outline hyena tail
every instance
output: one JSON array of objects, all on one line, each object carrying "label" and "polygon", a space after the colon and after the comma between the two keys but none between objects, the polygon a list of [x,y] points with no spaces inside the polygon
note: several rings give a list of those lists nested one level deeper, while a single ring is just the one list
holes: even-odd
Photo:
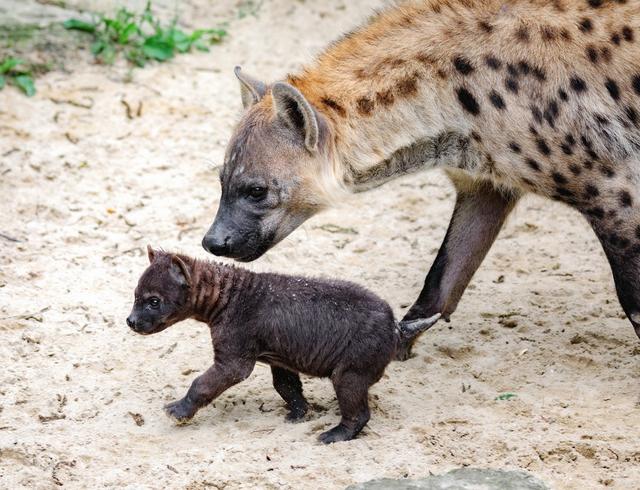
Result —
[{"label": "hyena tail", "polygon": [[434,325],[440,318],[442,314],[438,313],[426,319],[422,318],[418,319],[403,321],[397,322],[398,342],[399,346],[410,341]]}]

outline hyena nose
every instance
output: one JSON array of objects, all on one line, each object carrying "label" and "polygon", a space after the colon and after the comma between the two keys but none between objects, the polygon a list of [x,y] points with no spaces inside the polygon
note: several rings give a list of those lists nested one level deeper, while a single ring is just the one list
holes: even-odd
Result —
[{"label": "hyena nose", "polygon": [[216,235],[208,234],[203,237],[202,245],[205,250],[217,256],[222,256],[226,255],[229,251],[229,247],[230,237],[228,236],[224,237]]},{"label": "hyena nose", "polygon": [[126,320],[127,325],[131,328],[133,329],[135,325],[134,321],[130,318],[132,317],[128,317]]}]

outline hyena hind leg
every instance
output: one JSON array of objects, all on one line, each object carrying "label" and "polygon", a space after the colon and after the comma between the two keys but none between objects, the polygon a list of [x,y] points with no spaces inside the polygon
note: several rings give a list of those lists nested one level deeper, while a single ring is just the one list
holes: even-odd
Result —
[{"label": "hyena hind leg", "polygon": [[617,293],[621,305],[626,315],[632,324],[638,337],[640,338],[640,243],[639,239],[640,233],[640,225],[636,231],[633,226],[626,228],[612,228],[605,225],[605,220],[597,221],[590,219],[592,226],[602,245],[611,267]]},{"label": "hyena hind leg", "polygon": [[293,422],[301,420],[308,410],[308,404],[303,394],[302,384],[298,374],[280,367],[272,366],[271,368],[274,388],[287,404],[289,411],[285,418],[286,421]]},{"label": "hyena hind leg", "polygon": [[357,436],[367,423],[370,417],[370,412],[368,404],[368,390],[372,383],[371,376],[348,371],[337,375],[333,375],[331,379],[335,390],[341,414],[341,420],[339,424],[331,429],[321,434],[318,439],[325,444],[350,440]]}]

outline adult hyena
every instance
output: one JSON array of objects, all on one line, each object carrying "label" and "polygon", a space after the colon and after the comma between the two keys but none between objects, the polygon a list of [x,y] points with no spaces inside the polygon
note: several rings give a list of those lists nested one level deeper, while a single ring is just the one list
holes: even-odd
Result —
[{"label": "adult hyena", "polygon": [[445,169],[457,189],[457,201],[446,236],[418,298],[404,318],[412,319],[441,313],[447,319],[520,196],[530,191],[566,203],[581,212],[593,227],[609,259],[621,305],[640,336],[640,37],[640,2],[621,0],[424,0],[405,3],[381,13],[328,48],[315,63],[282,81],[266,85],[237,71],[246,110],[230,142],[221,176],[222,197],[215,221],[202,242],[208,251],[246,261],[254,260],[315,213],[341,197],[341,193],[366,190],[401,175],[436,167]]}]

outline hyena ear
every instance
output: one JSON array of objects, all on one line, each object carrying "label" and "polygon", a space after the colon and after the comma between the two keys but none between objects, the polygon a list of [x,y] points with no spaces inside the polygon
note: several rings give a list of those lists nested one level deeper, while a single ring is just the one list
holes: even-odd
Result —
[{"label": "hyena ear", "polygon": [[276,114],[280,117],[292,128],[301,132],[304,137],[306,147],[309,151],[314,152],[318,150],[319,128],[317,116],[313,108],[301,92],[291,85],[284,82],[277,82],[271,88]]},{"label": "hyena ear", "polygon": [[153,263],[155,259],[156,255],[156,250],[155,252],[149,243],[147,246],[147,253],[149,260],[150,263]]},{"label": "hyena ear", "polygon": [[244,108],[247,109],[262,99],[266,93],[266,85],[263,83],[246,74],[242,73],[240,66],[235,66],[234,73],[240,82],[242,103]]},{"label": "hyena ear", "polygon": [[178,268],[174,271],[181,276],[180,280],[184,280],[184,285],[189,286],[191,285],[191,272],[189,268],[185,262],[181,258],[176,255],[172,255],[172,266]]}]

